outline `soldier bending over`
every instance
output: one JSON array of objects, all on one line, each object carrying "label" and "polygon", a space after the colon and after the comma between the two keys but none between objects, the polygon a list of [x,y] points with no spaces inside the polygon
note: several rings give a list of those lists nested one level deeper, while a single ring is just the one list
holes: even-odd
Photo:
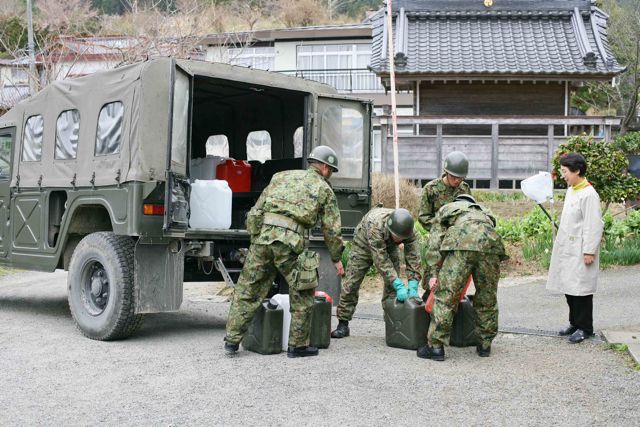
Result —
[{"label": "soldier bending over", "polygon": [[[408,297],[417,297],[420,277],[420,261],[419,248],[414,233],[414,221],[408,210],[400,208],[395,210],[384,208],[375,208],[366,214],[355,230],[353,243],[349,254],[346,273],[342,283],[342,287],[339,304],[337,308],[338,326],[330,335],[334,338],[341,338],[349,336],[348,322],[352,319],[358,301],[360,285],[372,265],[374,265],[383,278],[384,284],[382,302],[391,297],[396,297],[400,301],[404,301]],[[398,245],[404,243],[404,251],[409,288],[408,293],[403,282],[400,278],[400,253]]]},{"label": "soldier bending over", "polygon": [[497,289],[500,270],[500,261],[506,258],[502,240],[495,230],[496,221],[492,214],[476,203],[472,196],[464,194],[458,196],[455,201],[442,207],[436,215],[429,240],[426,259],[428,267],[429,287],[434,290],[434,303],[428,333],[428,343],[417,350],[417,357],[443,361],[445,356],[444,345],[448,344],[454,315],[457,310],[462,291],[470,275],[474,278],[476,291],[473,301],[478,317],[478,334],[480,341],[476,349],[480,357],[489,357],[491,349],[491,344],[497,333],[498,327]]}]

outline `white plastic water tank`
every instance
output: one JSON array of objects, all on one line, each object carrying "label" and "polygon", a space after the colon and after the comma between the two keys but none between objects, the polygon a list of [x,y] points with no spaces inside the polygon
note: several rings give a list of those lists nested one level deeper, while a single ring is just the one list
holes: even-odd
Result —
[{"label": "white plastic water tank", "polygon": [[227,182],[223,180],[197,180],[191,185],[190,208],[191,213],[189,223],[190,228],[195,229],[229,229],[231,225],[232,201],[232,192]]},{"label": "white plastic water tank", "polygon": [[290,307],[289,296],[288,294],[275,294],[271,299],[277,302],[277,304],[281,306],[283,310],[283,320],[282,343],[282,349],[287,351],[288,347],[288,342],[289,334],[291,319]]}]

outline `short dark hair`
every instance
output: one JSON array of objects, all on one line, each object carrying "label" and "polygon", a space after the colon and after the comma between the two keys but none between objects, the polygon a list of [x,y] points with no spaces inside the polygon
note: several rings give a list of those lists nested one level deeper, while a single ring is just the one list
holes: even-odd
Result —
[{"label": "short dark hair", "polygon": [[579,176],[584,176],[586,172],[587,168],[587,164],[585,158],[580,154],[575,152],[571,152],[560,156],[560,165],[566,167],[572,172],[579,172]]}]

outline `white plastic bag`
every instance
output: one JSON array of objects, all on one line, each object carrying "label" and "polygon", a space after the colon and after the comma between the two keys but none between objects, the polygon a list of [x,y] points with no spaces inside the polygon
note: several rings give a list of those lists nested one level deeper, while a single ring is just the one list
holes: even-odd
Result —
[{"label": "white plastic bag", "polygon": [[538,174],[527,178],[521,182],[521,189],[525,195],[539,204],[546,202],[548,200],[553,200],[553,181],[550,173],[548,172],[540,171]]}]

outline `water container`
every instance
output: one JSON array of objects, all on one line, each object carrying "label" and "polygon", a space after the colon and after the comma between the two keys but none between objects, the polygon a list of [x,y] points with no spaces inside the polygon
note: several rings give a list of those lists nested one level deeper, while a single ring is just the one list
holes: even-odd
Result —
[{"label": "water container", "polygon": [[216,178],[220,180],[226,180],[229,184],[230,187],[233,192],[249,192],[251,188],[251,177],[252,167],[246,160],[240,160],[229,159],[218,165],[216,171]]},{"label": "water container", "polygon": [[330,343],[331,323],[331,311],[332,303],[320,292],[316,292],[312,313],[311,324],[310,341],[309,345],[319,348],[328,348]]},{"label": "water container", "polygon": [[476,331],[477,319],[477,314],[469,297],[464,297],[459,304],[458,309],[454,317],[450,337],[450,346],[462,347],[475,346],[479,344],[479,338]]},{"label": "water container", "polygon": [[282,352],[283,309],[273,300],[265,299],[259,307],[242,342],[244,349],[262,354],[276,354]]},{"label": "water container", "polygon": [[281,342],[282,342],[282,350],[287,350],[291,318],[289,296],[288,294],[277,294],[272,297],[272,301],[276,302],[283,310],[283,322]]},{"label": "water container", "polygon": [[415,350],[427,342],[428,318],[425,308],[424,302],[418,298],[410,298],[401,303],[394,298],[389,298],[383,302],[386,344],[391,347]]},{"label": "water container", "polygon": [[226,157],[208,155],[203,158],[196,158],[191,161],[190,177],[192,181],[197,179],[202,180],[212,180],[216,178],[217,165],[226,161]]},{"label": "water container", "polygon": [[190,206],[191,215],[190,213],[189,226],[193,229],[229,229],[231,225],[232,201],[232,192],[226,181],[220,180],[197,180],[191,185]]}]

